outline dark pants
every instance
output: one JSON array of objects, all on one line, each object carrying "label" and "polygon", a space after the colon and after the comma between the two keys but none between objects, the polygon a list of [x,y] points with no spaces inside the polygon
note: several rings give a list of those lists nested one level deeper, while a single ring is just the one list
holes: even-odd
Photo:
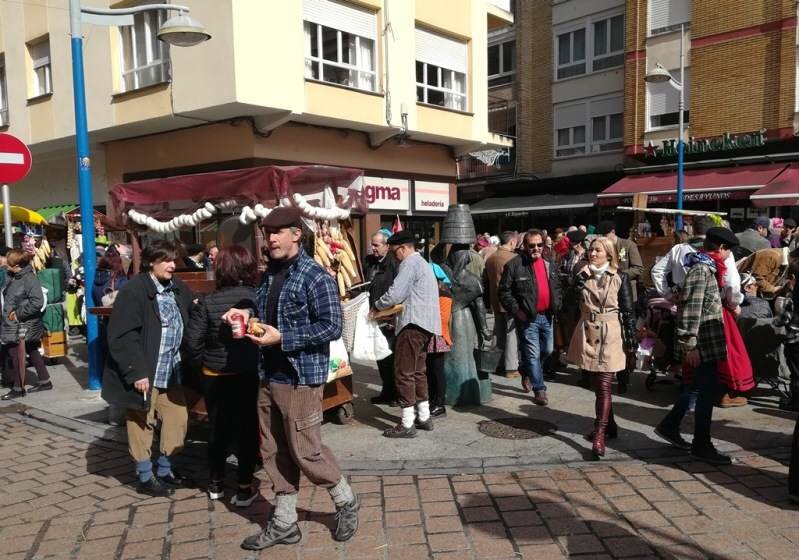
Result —
[{"label": "dark pants", "polygon": [[429,393],[429,399],[431,407],[441,406],[442,408],[445,404],[446,388],[446,378],[444,374],[444,364],[446,352],[440,352],[438,353],[428,353],[426,360],[426,371]]},{"label": "dark pants", "polygon": [[316,386],[270,383],[261,383],[258,395],[258,414],[261,437],[261,450],[265,471],[272,481],[275,495],[299,493],[300,473],[312,483],[328,489],[338,484],[342,476],[337,460],[329,448],[322,444],[321,435],[323,386]]},{"label": "dark pants", "polygon": [[[29,341],[25,343],[25,352],[36,372],[39,384],[50,380],[50,376],[46,366],[42,355],[39,351],[40,341]],[[20,380],[18,374],[19,370],[18,353],[18,344],[7,344],[7,350],[11,358],[12,366],[12,371],[10,376],[14,381],[14,389],[22,389],[20,386]],[[27,365],[23,363],[24,368]]]},{"label": "dark pants", "polygon": [[378,370],[382,383],[382,387],[380,392],[380,396],[388,400],[395,400],[397,397],[397,393],[394,376],[394,353],[385,358],[377,361]]},{"label": "dark pants", "polygon": [[418,402],[429,400],[426,372],[426,365],[427,347],[430,340],[431,334],[418,326],[410,324],[404,327],[397,336],[394,349],[395,361],[395,381],[399,397],[400,406],[404,408],[411,407]]},{"label": "dark pants", "polygon": [[255,465],[258,442],[257,400],[259,379],[254,373],[250,375],[204,376],[204,396],[208,417],[209,438],[208,445],[209,479],[214,480],[224,480],[226,463],[231,444],[235,441],[237,445],[238,473],[238,484],[247,485],[252,482]]},{"label": "dark pants", "polygon": [[695,424],[693,446],[702,446],[711,444],[710,431],[713,409],[718,396],[717,372],[716,361],[701,363],[693,372],[693,382],[690,388],[684,386],[672,409],[660,424],[666,429],[672,431],[679,431],[681,422],[689,408],[693,394],[696,393],[696,401],[694,422]]},{"label": "dark pants", "polygon": [[799,400],[799,343],[784,344],[784,354],[786,362],[790,372],[790,388],[791,398],[795,400]]}]

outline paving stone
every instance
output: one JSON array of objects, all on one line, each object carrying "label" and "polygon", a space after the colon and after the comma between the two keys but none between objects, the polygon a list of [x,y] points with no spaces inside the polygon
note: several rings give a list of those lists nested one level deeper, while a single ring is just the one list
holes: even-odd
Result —
[{"label": "paving stone", "polygon": [[[432,517],[426,518],[424,525],[428,534],[447,532],[455,532],[463,530],[463,525],[460,518],[456,516],[447,516],[445,517]],[[497,530],[502,529],[504,532],[504,526],[500,523],[493,524],[491,523],[476,523],[470,525],[470,534],[474,534],[476,531],[480,531],[482,527],[490,525],[494,526]]]},{"label": "paving stone", "polygon": [[431,551],[435,552],[439,552],[455,550],[460,550],[470,548],[470,546],[465,534],[462,532],[454,532],[452,533],[445,533],[428,535],[428,541]]},{"label": "paving stone", "polygon": [[594,535],[587,534],[583,535],[572,535],[560,537],[559,541],[562,547],[567,551],[570,556],[592,553],[603,552],[605,551],[601,541]]}]

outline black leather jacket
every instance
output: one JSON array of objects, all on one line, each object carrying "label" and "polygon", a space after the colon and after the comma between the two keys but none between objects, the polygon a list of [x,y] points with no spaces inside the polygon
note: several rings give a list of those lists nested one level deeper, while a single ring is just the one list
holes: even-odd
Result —
[{"label": "black leather jacket", "polygon": [[[618,298],[620,315],[620,320],[625,351],[632,352],[637,350],[638,346],[635,310],[635,302],[632,289],[632,283],[628,275],[625,272],[619,271],[617,273],[621,279],[621,284]],[[586,272],[582,272],[575,277],[575,282],[573,288],[577,301],[581,301],[581,293],[586,281],[589,277]]]},{"label": "black leather jacket", "polygon": [[[538,298],[538,288],[532,268],[532,261],[527,254],[521,254],[508,262],[505,266],[498,288],[498,295],[500,303],[505,310],[514,316],[520,309],[526,313],[530,321],[534,320],[537,314],[536,309]],[[550,299],[549,313],[553,314],[559,311],[562,301],[562,294],[560,278],[558,273],[557,266],[545,260],[549,277]]]}]

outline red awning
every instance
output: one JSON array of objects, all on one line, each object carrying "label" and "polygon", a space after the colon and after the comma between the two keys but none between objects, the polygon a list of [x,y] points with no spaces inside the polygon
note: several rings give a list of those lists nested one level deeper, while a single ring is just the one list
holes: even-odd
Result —
[{"label": "red awning", "polygon": [[793,163],[786,168],[781,174],[768,184],[751,195],[751,199],[755,207],[795,206],[799,204],[799,163]]},{"label": "red awning", "polygon": [[[684,173],[684,201],[701,201],[748,198],[751,191],[762,189],[786,168],[786,164],[762,164],[748,166],[689,170]],[[626,203],[635,193],[648,193],[650,203],[670,203],[676,201],[677,177],[676,171],[627,176],[618,181],[597,196],[599,204],[605,206]]]}]

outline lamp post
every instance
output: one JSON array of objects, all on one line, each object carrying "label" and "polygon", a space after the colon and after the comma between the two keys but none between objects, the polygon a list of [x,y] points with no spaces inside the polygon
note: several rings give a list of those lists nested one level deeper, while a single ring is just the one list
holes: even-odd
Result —
[{"label": "lamp post", "polygon": [[[150,4],[118,9],[81,8],[79,0],[69,0],[73,87],[76,137],[76,156],[83,251],[85,305],[87,309],[94,306],[92,291],[96,270],[96,252],[92,184],[85,92],[81,24],[86,14],[88,22],[106,25],[133,25],[133,14],[156,10],[176,10],[180,14],[166,21],[158,33],[158,39],[177,46],[191,46],[211,38],[201,25],[188,16],[189,7],[170,4]],[[98,344],[98,318],[88,312],[86,316],[89,375],[88,389],[95,390],[101,389],[102,366]]]},{"label": "lamp post", "polygon": [[680,65],[680,79],[678,82],[659,62],[645,77],[645,81],[652,83],[662,83],[666,82],[679,91],[678,118],[679,128],[677,174],[677,208],[678,212],[676,220],[676,228],[678,231],[683,229],[683,218],[681,212],[683,208],[683,187],[684,171],[683,167],[684,149],[684,97],[685,93],[684,88],[685,83],[684,78],[684,42],[685,32],[683,23],[680,28],[680,53],[679,57]]}]

